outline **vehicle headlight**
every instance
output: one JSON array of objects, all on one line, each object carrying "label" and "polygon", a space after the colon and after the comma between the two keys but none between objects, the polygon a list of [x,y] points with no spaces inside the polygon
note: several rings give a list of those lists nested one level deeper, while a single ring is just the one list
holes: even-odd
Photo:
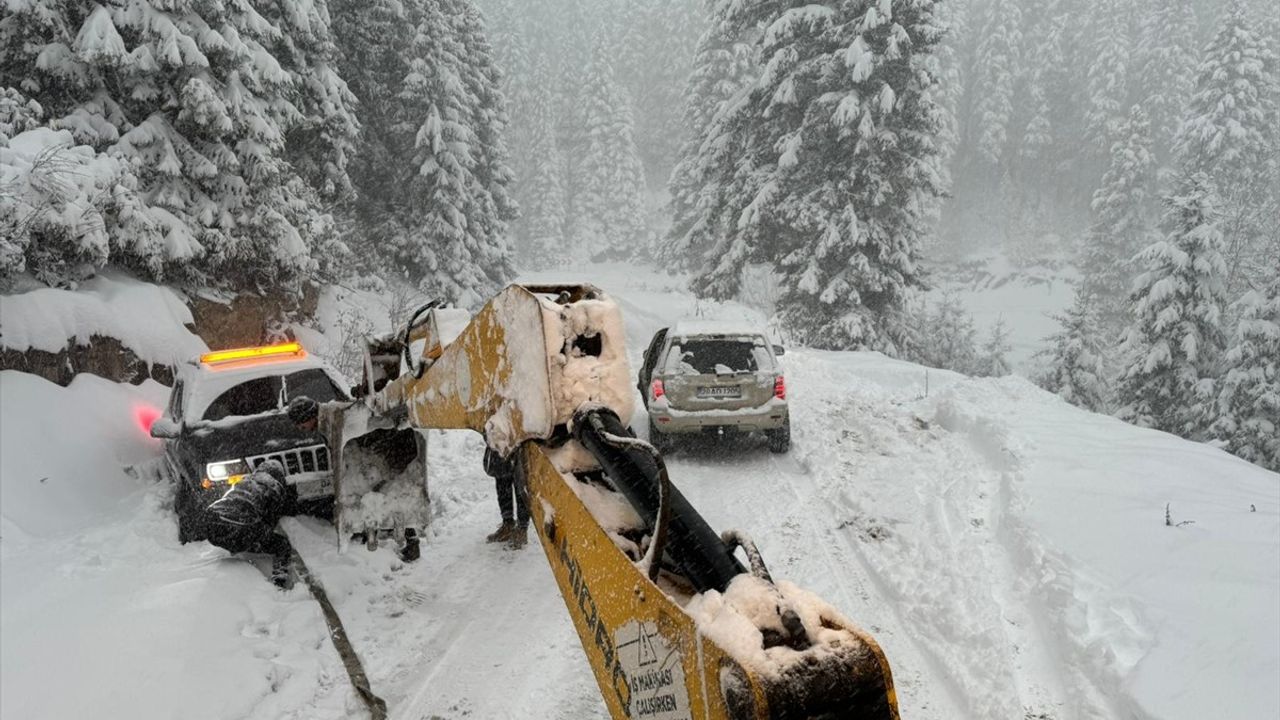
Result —
[{"label": "vehicle headlight", "polygon": [[249,465],[243,460],[232,460],[210,463],[206,464],[206,477],[213,482],[226,482],[233,485],[239,482],[250,472]]}]

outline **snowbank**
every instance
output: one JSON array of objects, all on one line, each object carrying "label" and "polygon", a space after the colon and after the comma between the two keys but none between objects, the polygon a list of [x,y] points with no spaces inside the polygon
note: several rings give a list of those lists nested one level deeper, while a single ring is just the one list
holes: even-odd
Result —
[{"label": "snowbank", "polygon": [[157,446],[134,420],[138,408],[163,402],[168,390],[150,381],[136,388],[81,374],[66,389],[27,374],[7,370],[0,373],[0,506],[4,518],[0,546],[0,665],[3,669],[0,717],[45,720],[94,717],[138,720],[276,718],[299,712],[306,717],[349,717],[357,705],[348,692],[328,699],[326,708],[311,707],[322,686],[344,676],[314,603],[302,588],[282,595],[253,566],[205,543],[178,545],[169,487],[131,478],[121,465],[157,457]]},{"label": "snowbank", "polygon": [[32,348],[49,352],[60,352],[71,342],[84,345],[95,335],[116,338],[146,363],[174,366],[209,350],[204,342],[185,327],[193,322],[191,312],[172,290],[120,275],[102,274],[82,283],[77,290],[43,288],[15,295],[4,296],[0,306],[0,345],[20,352]]},{"label": "snowbank", "polygon": [[123,466],[155,456],[160,443],[148,436],[143,426],[149,412],[157,412],[168,400],[168,388],[149,380],[140,386],[120,385],[89,374],[78,375],[66,389],[32,374],[4,370],[0,375],[0,497],[0,510],[6,530],[17,529],[29,537],[51,537],[101,524],[130,510],[139,483],[124,472]]},{"label": "snowbank", "polygon": [[[1063,654],[1099,681],[1100,690],[1131,696],[1138,708],[1152,717],[1214,717],[1231,707],[1231,717],[1280,717],[1280,503],[1280,477],[1216,449],[1079,410],[1019,379],[966,383],[953,386],[936,402],[936,418],[946,429],[963,434],[1005,468],[1009,516],[1001,535],[1013,558],[1036,580],[1031,598],[1043,607],[1047,623],[1064,642]],[[1166,525],[1166,504],[1173,526]]]},{"label": "snowbank", "polygon": [[[897,672],[911,668],[900,691],[905,716],[945,717],[938,704],[953,703],[952,717],[1122,717],[1131,718],[1278,717],[1280,711],[1280,595],[1280,477],[1209,447],[1079,410],[1020,378],[978,379],[931,371],[931,389],[925,397],[922,368],[871,354],[798,351],[788,356],[796,460],[806,469],[800,482],[812,485],[814,523],[836,525],[848,556],[858,562],[846,571],[851,579],[863,574],[882,598],[860,608],[829,599],[860,624],[890,629],[877,634]],[[817,572],[802,559],[797,574]],[[1165,525],[1166,502],[1175,526]]]}]

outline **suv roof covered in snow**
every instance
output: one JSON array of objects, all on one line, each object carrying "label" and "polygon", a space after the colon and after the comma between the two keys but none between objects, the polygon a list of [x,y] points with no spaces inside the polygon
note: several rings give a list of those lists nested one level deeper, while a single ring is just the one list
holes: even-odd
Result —
[{"label": "suv roof covered in snow", "polygon": [[744,321],[692,320],[683,320],[676,323],[669,332],[669,337],[687,337],[717,335],[747,336],[767,338],[767,333],[763,328]]},{"label": "suv roof covered in snow", "polygon": [[322,371],[337,388],[346,388],[350,385],[345,378],[321,359],[307,352],[299,346],[294,352],[249,356],[224,360],[207,360],[218,353],[208,353],[178,367],[177,378],[186,397],[181,400],[183,419],[189,422],[200,420],[211,403],[230,389],[256,378],[287,375],[311,369]]}]

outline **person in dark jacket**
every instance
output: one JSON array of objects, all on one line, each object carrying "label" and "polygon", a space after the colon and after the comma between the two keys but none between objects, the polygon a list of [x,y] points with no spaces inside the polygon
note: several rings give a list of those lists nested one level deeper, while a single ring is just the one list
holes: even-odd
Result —
[{"label": "person in dark jacket", "polygon": [[527,543],[527,533],[529,522],[529,512],[527,502],[527,490],[522,483],[517,482],[515,464],[512,458],[504,458],[492,449],[486,447],[483,461],[485,472],[495,479],[498,503],[502,519],[502,523],[496,531],[487,536],[486,540],[491,543],[505,542],[513,549],[523,548]]},{"label": "person in dark jacket", "polygon": [[267,460],[259,465],[250,475],[231,487],[221,498],[209,505],[205,513],[206,529],[209,542],[232,553],[265,553],[273,556],[272,581],[283,588],[288,582],[292,549],[287,539],[275,531],[280,517],[296,514],[296,490],[287,484],[285,470],[277,460]]}]

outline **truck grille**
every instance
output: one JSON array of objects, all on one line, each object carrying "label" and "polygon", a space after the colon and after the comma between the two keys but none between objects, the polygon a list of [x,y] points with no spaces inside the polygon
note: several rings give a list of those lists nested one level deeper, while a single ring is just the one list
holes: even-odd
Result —
[{"label": "truck grille", "polygon": [[326,445],[318,445],[309,447],[297,448],[281,452],[247,457],[250,466],[256,468],[267,460],[272,459],[280,462],[285,469],[287,475],[299,475],[305,473],[328,472],[330,468],[329,454]]}]

